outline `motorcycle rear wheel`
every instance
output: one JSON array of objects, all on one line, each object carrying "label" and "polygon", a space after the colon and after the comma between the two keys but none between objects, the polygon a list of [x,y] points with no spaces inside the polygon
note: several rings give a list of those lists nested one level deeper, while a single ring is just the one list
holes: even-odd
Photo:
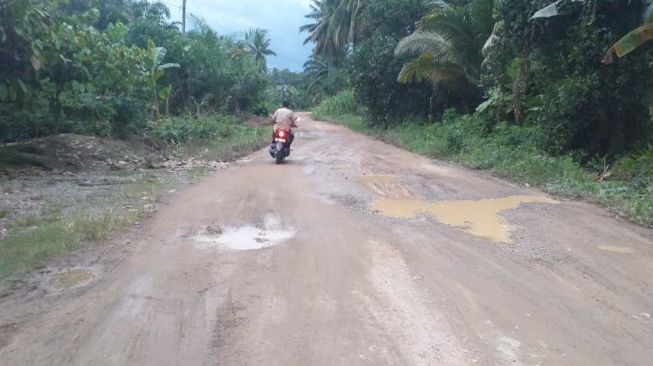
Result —
[{"label": "motorcycle rear wheel", "polygon": [[285,157],[284,154],[284,144],[280,142],[277,142],[276,145],[276,157],[275,155],[276,164],[281,164],[283,161]]}]

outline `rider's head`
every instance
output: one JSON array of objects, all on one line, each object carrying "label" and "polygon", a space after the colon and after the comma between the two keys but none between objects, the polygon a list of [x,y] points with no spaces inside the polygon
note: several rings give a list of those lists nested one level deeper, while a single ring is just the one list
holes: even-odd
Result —
[{"label": "rider's head", "polygon": [[285,100],[282,103],[282,107],[287,108],[289,108],[290,104],[289,101]]}]

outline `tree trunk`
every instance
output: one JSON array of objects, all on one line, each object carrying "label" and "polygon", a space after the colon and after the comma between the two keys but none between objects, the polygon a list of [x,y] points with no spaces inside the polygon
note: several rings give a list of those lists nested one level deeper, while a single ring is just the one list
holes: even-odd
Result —
[{"label": "tree trunk", "polygon": [[521,124],[524,114],[525,96],[529,82],[530,72],[530,50],[525,47],[519,60],[519,67],[518,74],[513,86],[513,108],[515,123]]},{"label": "tree trunk", "polygon": [[182,36],[186,37],[186,4],[187,0],[183,0],[182,7]]}]

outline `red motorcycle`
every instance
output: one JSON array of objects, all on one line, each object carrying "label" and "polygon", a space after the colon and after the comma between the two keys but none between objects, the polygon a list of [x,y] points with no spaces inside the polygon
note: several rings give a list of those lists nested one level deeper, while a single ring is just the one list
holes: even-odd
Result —
[{"label": "red motorcycle", "polygon": [[277,164],[281,164],[284,160],[284,159],[290,155],[289,138],[290,140],[290,131],[281,129],[277,129],[274,133],[274,141],[271,145],[269,150],[270,154],[275,160]]}]

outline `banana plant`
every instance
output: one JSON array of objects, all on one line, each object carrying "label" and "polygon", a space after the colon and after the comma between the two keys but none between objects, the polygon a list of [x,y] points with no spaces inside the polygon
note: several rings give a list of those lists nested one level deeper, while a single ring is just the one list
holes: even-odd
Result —
[{"label": "banana plant", "polygon": [[158,85],[160,79],[164,76],[167,69],[178,68],[181,66],[176,63],[162,63],[167,53],[166,49],[162,47],[156,47],[153,41],[148,41],[148,51],[150,56],[147,74],[152,92],[153,96],[153,101],[155,109],[156,118],[160,119],[160,99],[167,99],[171,92],[171,88],[169,87],[159,90]]},{"label": "banana plant", "polygon": [[603,59],[604,64],[610,64],[614,62],[614,56],[621,58],[632,52],[646,43],[653,40],[653,1],[650,1],[644,15],[644,24],[628,33],[611,47],[607,51]]},{"label": "banana plant", "polygon": [[621,58],[653,39],[653,23],[648,23],[637,28],[630,32],[611,47],[610,47],[602,60],[606,64],[611,64],[614,60],[614,56]]}]

